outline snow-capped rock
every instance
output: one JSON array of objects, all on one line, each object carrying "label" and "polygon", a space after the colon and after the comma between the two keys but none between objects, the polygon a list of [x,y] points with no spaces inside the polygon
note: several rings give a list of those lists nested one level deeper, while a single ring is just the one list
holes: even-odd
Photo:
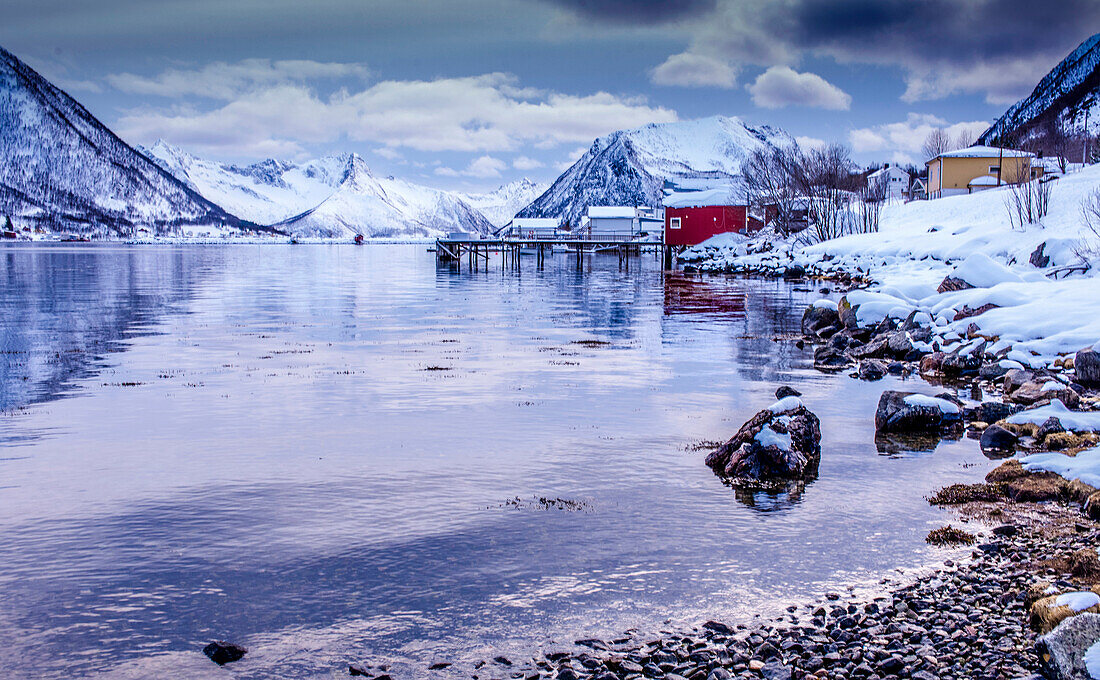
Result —
[{"label": "snow-capped rock", "polygon": [[360,234],[370,237],[429,237],[452,231],[487,233],[492,226],[484,216],[455,195],[390,177],[381,178],[374,175],[361,157],[355,154],[333,155],[299,164],[270,159],[246,166],[231,165],[197,158],[162,141],[144,150],[167,170],[196,190],[238,215],[302,237],[340,238]]},{"label": "snow-capped rock", "polygon": [[550,185],[533,182],[526,178],[506,184],[491,192],[478,194],[470,193],[457,195],[471,206],[478,210],[496,227],[500,227],[508,223],[522,209],[530,204],[548,189]]},{"label": "snow-capped rock", "polygon": [[699,178],[737,181],[741,173],[741,161],[757,148],[794,145],[794,139],[783,131],[769,126],[749,127],[736,117],[716,116],[692,121],[648,125],[637,129],[616,132],[597,139],[583,156],[554,182],[549,189],[516,216],[557,218],[577,224],[591,205],[659,205],[664,180]]},{"label": "snow-capped rock", "polygon": [[1043,78],[1032,93],[1012,106],[998,121],[980,136],[979,144],[994,144],[1002,140],[1006,143],[1024,138],[1047,123],[1061,124],[1067,130],[1082,130],[1086,111],[1095,121],[1100,95],[1100,33],[1086,40]]},{"label": "snow-capped rock", "polygon": [[9,52],[0,49],[0,215],[10,216],[17,226],[38,226],[52,230],[101,236],[111,232],[126,233],[138,226],[160,234],[170,234],[196,227],[222,233],[249,226],[182,183],[121,140],[80,105]]}]

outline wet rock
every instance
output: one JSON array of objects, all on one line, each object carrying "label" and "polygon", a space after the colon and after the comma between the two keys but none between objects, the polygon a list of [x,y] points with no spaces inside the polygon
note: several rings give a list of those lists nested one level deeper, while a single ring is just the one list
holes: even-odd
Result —
[{"label": "wet rock", "polygon": [[859,379],[869,381],[876,381],[882,379],[886,373],[886,365],[882,362],[874,360],[866,360],[859,363],[858,375]]},{"label": "wet rock", "polygon": [[971,289],[975,287],[960,278],[948,275],[943,280],[937,288],[937,293],[953,292],[961,290]]},{"label": "wet rock", "polygon": [[858,305],[853,307],[848,301],[846,297],[843,297],[838,304],[838,315],[841,322],[844,327],[850,329],[855,329],[859,327],[858,319],[857,315]]},{"label": "wet rock", "polygon": [[[1032,629],[1041,634],[1046,634],[1053,630],[1066,620],[1084,613],[1100,614],[1100,598],[1091,592],[1079,592],[1068,596],[1079,598],[1084,601],[1075,608],[1065,604],[1059,605],[1060,594],[1051,595],[1040,598],[1031,605],[1029,615],[1029,622]],[[1086,606],[1090,602],[1096,602],[1090,606]]]},{"label": "wet rock", "polygon": [[815,478],[820,460],[820,424],[817,416],[808,410],[797,397],[787,397],[757,414],[740,428],[734,437],[707,456],[706,463],[719,475],[733,480],[757,482]]},{"label": "wet rock", "polygon": [[804,335],[815,336],[819,336],[819,331],[826,328],[835,328],[841,326],[840,319],[837,310],[828,307],[812,305],[806,309],[802,318],[801,325],[801,330]]},{"label": "wet rock", "polygon": [[1036,432],[1035,437],[1038,441],[1042,441],[1050,435],[1061,433],[1066,431],[1061,422],[1057,417],[1052,416],[1042,423]]},{"label": "wet rock", "polygon": [[941,372],[942,362],[947,355],[943,352],[936,351],[926,355],[921,359],[919,369],[922,374],[936,374]]},{"label": "wet rock", "polygon": [[980,446],[983,452],[987,454],[991,453],[996,454],[1011,455],[1015,449],[1018,442],[1016,435],[1001,427],[996,425],[992,425],[984,430],[980,439]]},{"label": "wet rock", "polygon": [[240,660],[249,651],[242,646],[224,641],[213,641],[203,648],[203,653],[215,663],[219,665],[223,665]]},{"label": "wet rock", "polygon": [[1026,382],[1009,392],[1006,391],[1006,399],[1015,403],[1029,406],[1045,404],[1055,399],[1061,400],[1067,408],[1074,409],[1080,404],[1080,396],[1066,385],[1053,386],[1054,381],[1040,379]]},{"label": "wet rock", "polygon": [[1045,241],[1038,245],[1034,251],[1029,255],[1029,263],[1036,268],[1044,268],[1048,266],[1050,262],[1050,257],[1044,254],[1046,243]]},{"label": "wet rock", "polygon": [[1051,632],[1039,638],[1036,643],[1036,650],[1043,673],[1049,680],[1080,680],[1089,678],[1084,665],[1084,655],[1088,649],[1100,639],[1100,614],[1081,614],[1066,621]]},{"label": "wet rock", "polygon": [[1025,383],[1038,380],[1038,374],[1030,370],[1013,368],[1006,373],[1002,385],[1003,390],[1006,394],[1016,390]]},{"label": "wet rock", "polygon": [[765,664],[760,670],[763,677],[767,680],[791,680],[792,676],[792,668],[777,661],[772,661]]},{"label": "wet rock", "polygon": [[875,416],[875,423],[877,432],[889,432],[902,433],[911,432],[934,433],[961,427],[961,409],[955,404],[946,400],[929,397],[908,392],[886,391],[880,397]]},{"label": "wet rock", "polygon": [[840,370],[850,365],[851,363],[850,359],[841,352],[833,348],[826,346],[816,348],[814,355],[814,367],[820,370],[831,371]]},{"label": "wet rock", "polygon": [[988,303],[976,308],[972,308],[965,305],[959,310],[955,314],[953,321],[959,321],[968,318],[979,316],[991,310],[1000,307],[997,305],[992,303]]},{"label": "wet rock", "polygon": [[1090,349],[1080,350],[1075,356],[1073,365],[1076,372],[1077,382],[1086,387],[1096,388],[1100,388],[1100,353]]},{"label": "wet rock", "polygon": [[799,391],[788,386],[781,386],[776,390],[775,395],[777,400],[781,400],[787,397],[792,396],[798,397],[803,395]]},{"label": "wet rock", "polygon": [[784,269],[783,276],[784,279],[796,279],[805,277],[806,271],[804,267],[796,264],[792,264]]},{"label": "wet rock", "polygon": [[1008,417],[1022,410],[1021,405],[990,401],[992,402],[985,402],[975,407],[964,409],[964,416],[966,420],[973,421],[979,421],[987,423],[995,423]]},{"label": "wet rock", "polygon": [[366,677],[371,675],[368,670],[360,666],[350,665],[348,671],[349,675],[355,677],[359,677],[361,676]]}]

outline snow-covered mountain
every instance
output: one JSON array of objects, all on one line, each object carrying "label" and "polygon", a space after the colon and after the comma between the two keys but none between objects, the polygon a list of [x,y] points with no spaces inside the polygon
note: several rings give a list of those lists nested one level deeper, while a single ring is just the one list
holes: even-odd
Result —
[{"label": "snow-covered mountain", "polygon": [[165,169],[189,186],[240,216],[299,236],[322,237],[343,237],[359,234],[380,237],[417,237],[438,235],[448,231],[487,232],[492,226],[484,216],[455,195],[390,177],[375,177],[362,158],[355,154],[333,155],[299,164],[270,159],[246,166],[231,165],[198,158],[161,140],[144,151]]},{"label": "snow-covered mountain", "polygon": [[554,182],[546,192],[519,213],[520,217],[558,217],[576,225],[591,205],[659,205],[664,179],[704,178],[737,180],[741,172],[741,162],[752,151],[761,147],[790,146],[797,142],[786,132],[769,126],[749,127],[736,117],[716,116],[692,121],[648,125],[640,128],[616,132],[597,139],[583,156]]},{"label": "snow-covered mountain", "polygon": [[1096,123],[1100,101],[1100,33],[1086,40],[1045,76],[1030,95],[1015,104],[979,138],[979,144],[1018,143],[1047,124],[1062,125],[1066,131],[1082,131],[1086,112]]},{"label": "snow-covered mountain", "polygon": [[0,215],[10,216],[17,226],[39,226],[54,230],[102,235],[111,231],[123,233],[135,227],[145,227],[159,234],[175,233],[188,226],[213,227],[218,230],[251,227],[190,189],[120,139],[67,94],[58,89],[9,52],[0,47]]},{"label": "snow-covered mountain", "polygon": [[528,205],[549,188],[549,184],[543,184],[532,182],[527,177],[501,186],[492,192],[477,194],[468,193],[459,195],[464,201],[482,213],[494,226],[499,227],[508,223],[522,209]]}]

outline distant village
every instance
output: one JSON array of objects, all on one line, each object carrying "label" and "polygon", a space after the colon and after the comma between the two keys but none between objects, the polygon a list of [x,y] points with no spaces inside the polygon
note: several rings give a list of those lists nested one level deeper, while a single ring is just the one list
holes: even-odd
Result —
[{"label": "distant village", "polygon": [[996,140],[997,145],[980,144],[967,137],[953,140],[943,129],[932,130],[921,150],[928,159],[922,168],[885,163],[858,171],[845,146],[832,145],[819,149],[780,148],[756,150],[744,160],[741,177],[666,179],[655,205],[619,206],[591,206],[577,225],[561,218],[515,218],[495,233],[497,237],[529,240],[658,241],[669,247],[689,247],[724,233],[752,234],[769,228],[781,237],[800,237],[807,243],[877,230],[880,210],[884,205],[936,199],[1006,188],[1018,195],[1013,200],[1018,203],[1042,202],[1049,194],[1050,182],[1070,172],[1080,170],[1097,151],[1088,136],[1071,136],[1049,130],[1029,137],[1024,143]]}]

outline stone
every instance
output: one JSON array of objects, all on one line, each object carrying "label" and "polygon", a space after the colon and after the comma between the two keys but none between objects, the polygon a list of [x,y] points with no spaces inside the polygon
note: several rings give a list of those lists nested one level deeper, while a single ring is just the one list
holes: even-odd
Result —
[{"label": "stone", "polygon": [[972,308],[965,305],[959,310],[958,310],[953,318],[953,321],[958,321],[969,318],[979,316],[991,310],[1000,307],[997,305],[992,303],[988,303],[976,308]]},{"label": "stone", "polygon": [[1014,369],[1009,370],[1004,376],[1004,380],[1002,384],[1002,389],[1006,394],[1014,391],[1024,384],[1028,382],[1037,380],[1037,374],[1031,371],[1024,369]]},{"label": "stone", "polygon": [[887,390],[881,395],[875,415],[875,423],[877,432],[911,433],[916,432],[920,433],[937,432],[961,428],[961,408],[954,412],[946,411],[936,406],[919,403],[908,403],[905,398],[915,395],[913,393]]},{"label": "stone", "polygon": [[1100,388],[1100,353],[1090,349],[1086,349],[1080,351],[1075,355],[1073,365],[1077,377],[1076,381],[1085,387]]},{"label": "stone", "polygon": [[852,307],[845,296],[841,298],[838,304],[838,315],[841,322],[844,327],[850,329],[855,329],[859,326],[857,314],[858,309],[858,305]]},{"label": "stone", "polygon": [[1051,416],[1040,425],[1035,435],[1036,440],[1041,442],[1050,435],[1061,433],[1066,431],[1057,417]]},{"label": "stone", "polygon": [[869,381],[876,381],[881,379],[885,376],[886,370],[885,364],[879,361],[873,360],[864,360],[859,364],[858,375],[859,379]]},{"label": "stone", "polygon": [[919,371],[923,374],[935,374],[940,372],[943,360],[947,355],[943,352],[936,351],[926,355],[921,359]]},{"label": "stone", "polygon": [[792,668],[777,661],[773,661],[765,664],[760,670],[763,677],[767,680],[791,680],[792,676]]},{"label": "stone", "polygon": [[236,644],[223,641],[213,641],[203,648],[203,653],[215,663],[219,665],[223,665],[240,660],[249,651],[245,648]]},{"label": "stone", "polygon": [[1064,385],[1053,389],[1044,389],[1049,381],[1041,379],[1026,382],[1010,392],[1006,392],[1006,399],[1018,404],[1029,406],[1046,404],[1055,399],[1061,400],[1066,407],[1072,409],[1076,408],[1080,402],[1080,397],[1075,391]]},{"label": "stone", "polygon": [[1029,255],[1029,263],[1036,268],[1044,268],[1048,266],[1050,262],[1050,257],[1044,254],[1046,243],[1045,241],[1038,245],[1034,251]]},{"label": "stone", "polygon": [[964,416],[967,420],[974,421],[979,421],[987,423],[995,423],[1008,417],[1022,410],[1022,406],[1015,404],[999,402],[984,402],[976,407],[964,409]]},{"label": "stone", "polygon": [[801,392],[788,386],[781,386],[776,390],[775,395],[777,399],[781,399],[785,398],[789,396],[800,396],[803,394]]},{"label": "stone", "polygon": [[937,293],[953,292],[961,290],[971,289],[975,287],[960,278],[954,277],[949,275],[943,279],[937,288]]},{"label": "stone", "polygon": [[756,659],[751,659],[748,664],[749,669],[753,671],[759,671],[763,669],[765,665],[763,661]]},{"label": "stone", "polygon": [[804,267],[796,264],[791,265],[786,267],[783,273],[783,278],[788,279],[797,279],[805,277],[806,271]]},{"label": "stone", "polygon": [[[763,410],[752,417],[731,439],[707,456],[705,463],[721,476],[737,480],[762,482],[786,480],[802,480],[816,478],[820,457],[820,424],[816,415],[811,412],[796,398],[788,397],[791,401],[785,411]],[[776,409],[784,401],[777,402]]]},{"label": "stone", "polygon": [[814,367],[820,370],[827,370],[827,371],[840,370],[852,363],[842,352],[827,346],[823,346],[816,349],[814,353]]},{"label": "stone", "polygon": [[1049,633],[1040,637],[1036,643],[1036,651],[1043,674],[1051,680],[1078,680],[1089,677],[1084,666],[1084,653],[1095,643],[1100,640],[1100,614],[1084,613],[1069,619]]},{"label": "stone", "polygon": [[980,440],[980,447],[984,453],[999,453],[1011,455],[1015,448],[1018,442],[1017,436],[1002,427],[996,425],[992,425],[983,431]]},{"label": "stone", "polygon": [[801,323],[801,329],[803,334],[809,336],[819,336],[819,331],[826,328],[835,327],[841,325],[839,316],[837,310],[827,307],[822,307],[811,305],[806,310],[803,315]]}]

